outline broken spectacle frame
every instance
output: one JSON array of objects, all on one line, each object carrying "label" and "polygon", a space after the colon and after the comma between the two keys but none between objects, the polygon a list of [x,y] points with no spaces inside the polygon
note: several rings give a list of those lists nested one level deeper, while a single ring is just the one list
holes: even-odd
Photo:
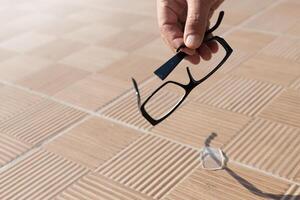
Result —
[{"label": "broken spectacle frame", "polygon": [[[218,36],[210,36],[220,25],[224,15],[224,11],[221,11],[219,15],[218,19],[215,25],[205,33],[205,37],[204,42],[215,41],[221,46],[225,49],[225,55],[221,61],[209,73],[199,80],[195,80],[190,71],[189,67],[186,68],[189,79],[189,84],[183,84],[173,81],[168,81],[159,86],[142,104],[140,94],[137,83],[134,78],[132,78],[133,84],[136,92],[137,98],[138,107],[141,113],[148,122],[154,126],[158,124],[164,120],[172,114],[184,101],[193,89],[206,80],[216,72],[226,61],[232,53],[233,51],[227,42],[222,38]],[[153,117],[147,112],[146,107],[150,101],[156,94],[164,88],[171,85],[177,87],[184,90],[182,97],[177,101],[177,103],[161,116],[157,117]],[[180,50],[186,46],[182,45],[178,49],[176,54],[164,64],[160,67],[154,72],[161,80],[164,80],[176,67],[187,55],[187,54]]]}]

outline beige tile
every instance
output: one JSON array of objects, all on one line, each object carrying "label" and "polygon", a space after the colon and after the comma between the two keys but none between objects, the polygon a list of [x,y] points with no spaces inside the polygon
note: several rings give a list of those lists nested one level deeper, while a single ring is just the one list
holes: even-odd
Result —
[{"label": "beige tile", "polygon": [[56,39],[56,40],[46,43],[38,47],[31,51],[30,50],[30,54],[46,58],[47,59],[55,61],[59,61],[59,60],[72,54],[84,48],[87,45],[82,44],[82,43],[70,40],[64,39]]},{"label": "beige tile", "polygon": [[105,163],[104,165],[97,169],[97,172],[107,177],[120,183],[155,199],[159,199],[167,193],[192,170],[199,164],[198,157],[199,152],[171,142],[167,140],[158,138],[150,135],[145,135],[115,158]]},{"label": "beige tile", "polygon": [[256,29],[261,30],[268,31],[272,32],[283,33],[293,26],[300,16],[299,9],[300,9],[300,5],[295,3],[289,2],[283,2],[267,11],[255,18],[245,25],[247,27]]},{"label": "beige tile", "polygon": [[52,64],[53,63],[49,60],[42,58],[34,56],[21,55],[19,56],[15,56],[0,63],[0,79],[8,81],[16,81],[42,69]]},{"label": "beige tile", "polygon": [[57,65],[50,66],[30,75],[19,81],[17,83],[21,85],[40,92],[44,93],[48,95],[53,95],[58,92],[62,90],[76,82],[84,78],[89,75],[89,72],[87,72],[83,70],[71,67],[64,65],[57,64]]},{"label": "beige tile", "polygon": [[158,22],[156,17],[154,18],[148,18],[144,19],[139,22],[136,22],[127,28],[129,28],[129,30],[139,31],[147,33],[152,33],[158,35],[159,35],[160,31],[159,30]]},{"label": "beige tile", "polygon": [[113,157],[129,145],[134,141],[142,135],[136,131],[110,122],[99,118],[92,118],[77,126],[65,134],[54,141],[50,143],[46,146],[47,149],[92,169],[96,168]]},{"label": "beige tile", "polygon": [[300,22],[299,20],[289,28],[286,33],[289,35],[293,36],[298,37],[300,36]]},{"label": "beige tile", "polygon": [[271,56],[264,54],[260,54],[251,58],[242,64],[232,73],[234,74],[242,76],[269,82],[286,86],[290,85],[299,75],[300,77],[300,71],[299,64],[293,61],[286,59],[281,58],[277,56]]},{"label": "beige tile", "polygon": [[199,167],[163,199],[166,200],[208,200],[206,199],[214,200],[216,199],[221,200],[233,199],[231,200],[249,199],[253,200],[274,199],[281,199],[285,196],[285,191],[289,188],[289,184],[283,181],[249,169],[230,164],[228,170],[214,171],[207,171],[203,170]]},{"label": "beige tile", "polygon": [[106,26],[100,23],[97,23],[93,24],[87,25],[79,29],[72,32],[68,33],[63,36],[65,39],[69,39],[74,40],[80,42],[91,44],[95,44],[104,38],[117,33],[121,33],[121,30],[118,28],[110,26]]},{"label": "beige tile", "polygon": [[286,194],[286,197],[282,199],[284,200],[299,199],[300,197],[300,187],[296,185],[292,185],[289,189]]},{"label": "beige tile", "polygon": [[215,85],[208,89],[197,97],[196,101],[205,104],[245,115],[250,116],[255,116],[282,90],[281,86],[257,80],[234,76],[225,76],[222,80],[216,83]]},{"label": "beige tile", "polygon": [[66,57],[59,62],[88,71],[94,72],[99,70],[124,57],[128,54],[127,53],[123,51],[115,50],[107,48],[92,46],[90,46],[85,48]]},{"label": "beige tile", "polygon": [[204,146],[206,139],[213,133],[217,134],[216,138],[212,142],[212,146],[216,146],[221,147],[232,139],[251,119],[251,118],[238,114],[226,111],[209,106],[203,105],[194,102],[190,102],[185,105],[179,110],[163,122],[152,129],[151,130],[153,133],[167,137],[185,144],[191,145],[197,148]]},{"label": "beige tile", "polygon": [[45,35],[33,32],[29,32],[31,33],[25,33],[12,38],[12,39],[5,41],[0,43],[0,47],[6,49],[13,51],[20,52],[22,52],[21,53],[30,51],[40,46],[53,41],[55,39],[53,36]]},{"label": "beige tile", "polygon": [[17,55],[17,53],[6,49],[0,48],[0,62],[5,61],[7,59]]},{"label": "beige tile", "polygon": [[225,11],[224,21],[223,23],[227,25],[237,25],[241,23],[250,17],[251,17],[260,11],[271,5],[274,1],[270,0],[263,1],[257,0],[246,0],[242,1],[236,0],[226,0],[215,13],[213,20],[215,20],[218,16],[218,12],[222,10]]},{"label": "beige tile", "polygon": [[101,74],[112,77],[119,80],[122,80],[124,83],[128,88],[132,87],[131,77],[132,78],[133,77],[141,81],[146,79],[153,75],[153,72],[160,66],[164,63],[163,61],[143,56],[131,54],[129,54],[129,55],[115,62],[103,69],[99,71],[99,74]]},{"label": "beige tile", "polygon": [[225,40],[227,41],[234,51],[242,51],[246,53],[256,53],[276,39],[276,36],[264,33],[262,33],[254,31],[239,29],[238,29],[225,36]]},{"label": "beige tile", "polygon": [[96,110],[103,106],[114,99],[119,96],[128,89],[123,85],[122,81],[117,80],[110,77],[105,76],[98,74],[100,75],[93,75],[85,78],[75,83],[61,91],[55,95],[58,98],[75,105],[91,110]]},{"label": "beige tile", "polygon": [[299,91],[287,90],[283,92],[264,109],[260,114],[261,117],[275,121],[293,126],[300,127],[300,95]]},{"label": "beige tile", "polygon": [[65,188],[81,177],[87,174],[88,170],[85,168],[62,157],[58,156],[53,153],[42,150],[40,151],[36,151],[27,157],[23,160],[17,163],[11,167],[7,169],[0,174],[1,183],[0,184],[0,198],[4,200],[13,199],[53,199],[60,192]]},{"label": "beige tile", "polygon": [[257,118],[245,127],[225,148],[226,154],[229,158],[253,167],[258,168],[272,174],[286,178],[290,180],[300,179],[300,157],[298,156],[300,152],[299,144],[300,138],[300,129],[293,128],[286,125],[277,123],[263,119]]},{"label": "beige tile", "polygon": [[0,122],[2,122],[25,111],[27,109],[33,107],[37,104],[43,100],[41,97],[34,95],[31,94],[21,90],[6,86],[1,85],[0,88]]},{"label": "beige tile", "polygon": [[112,34],[112,35],[105,38],[98,43],[97,42],[98,45],[114,49],[121,50],[129,52],[131,52],[146,45],[158,37],[157,36],[156,34],[141,32],[137,31],[125,30],[121,32],[123,33]]},{"label": "beige tile", "polygon": [[36,145],[54,136],[63,130],[67,128],[78,121],[83,118],[86,114],[72,108],[53,102],[49,100],[44,100],[27,109],[23,112],[8,119],[1,122],[0,125],[0,132],[4,134],[12,135],[21,141],[25,142],[29,144]]},{"label": "beige tile", "polygon": [[292,88],[300,91],[300,75],[299,78],[294,81],[291,85],[290,87]]},{"label": "beige tile", "polygon": [[265,48],[264,48],[262,52],[268,55],[272,55],[277,57],[287,59],[289,60],[298,62],[298,66],[299,66],[300,60],[300,47],[299,49],[300,43],[300,38],[292,38],[285,36],[283,36],[278,38]]},{"label": "beige tile", "polygon": [[174,52],[167,47],[162,40],[162,39],[159,38],[155,40],[140,48],[135,50],[134,53],[137,53],[135,54],[151,57],[157,59],[163,60],[167,60],[174,55]]},{"label": "beige tile", "polygon": [[24,153],[30,149],[30,145],[27,144],[19,141],[13,137],[10,136],[5,134],[0,134],[0,167],[1,167],[17,158],[19,156]]},{"label": "beige tile", "polygon": [[73,185],[62,192],[59,196],[54,199],[57,200],[68,200],[81,198],[84,199],[104,199],[102,198],[111,199],[122,199],[127,200],[131,199],[146,200],[153,200],[146,195],[142,194],[123,185],[102,176],[96,173],[92,173],[83,177]]}]

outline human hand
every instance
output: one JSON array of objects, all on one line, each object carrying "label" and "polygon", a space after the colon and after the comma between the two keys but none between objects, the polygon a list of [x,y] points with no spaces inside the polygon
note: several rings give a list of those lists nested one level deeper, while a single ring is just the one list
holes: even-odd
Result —
[{"label": "human hand", "polygon": [[202,43],[204,38],[205,32],[209,26],[209,21],[214,12],[224,0],[157,0],[158,21],[162,37],[166,43],[171,49],[175,50],[183,44],[187,47],[181,50],[188,54],[187,59],[192,63],[197,65],[200,61],[200,57],[205,60],[211,59],[212,53],[216,53],[218,51],[218,47],[217,43],[213,41],[204,43]]}]

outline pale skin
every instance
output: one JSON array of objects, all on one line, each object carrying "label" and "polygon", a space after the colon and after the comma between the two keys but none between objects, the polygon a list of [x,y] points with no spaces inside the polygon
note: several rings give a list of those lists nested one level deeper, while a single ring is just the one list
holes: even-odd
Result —
[{"label": "pale skin", "polygon": [[218,46],[216,42],[211,42],[203,43],[204,36],[205,32],[209,26],[209,21],[214,12],[220,5],[224,0],[157,0],[157,6],[158,22],[160,29],[161,35],[167,45],[174,51],[183,44],[187,47],[182,50],[188,54],[187,60],[194,64],[198,64],[201,59],[206,60],[210,60],[213,54],[218,51]]}]

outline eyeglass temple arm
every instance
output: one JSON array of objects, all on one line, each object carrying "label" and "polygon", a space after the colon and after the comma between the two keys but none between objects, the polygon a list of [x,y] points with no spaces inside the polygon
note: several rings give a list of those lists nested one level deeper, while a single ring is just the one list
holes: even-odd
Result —
[{"label": "eyeglass temple arm", "polygon": [[133,77],[132,80],[136,94],[137,98],[138,107],[141,108],[141,98],[138,86],[136,81]]},{"label": "eyeglass temple arm", "polygon": [[[177,50],[178,53],[176,54],[170,59],[156,70],[155,69],[154,74],[158,76],[161,80],[164,80],[176,67],[187,55],[187,54],[179,50],[184,47],[185,47],[185,45],[181,45]],[[206,37],[218,28],[221,23],[224,16],[224,11],[219,12],[219,16],[215,25],[210,29],[206,31],[205,36]]]}]

